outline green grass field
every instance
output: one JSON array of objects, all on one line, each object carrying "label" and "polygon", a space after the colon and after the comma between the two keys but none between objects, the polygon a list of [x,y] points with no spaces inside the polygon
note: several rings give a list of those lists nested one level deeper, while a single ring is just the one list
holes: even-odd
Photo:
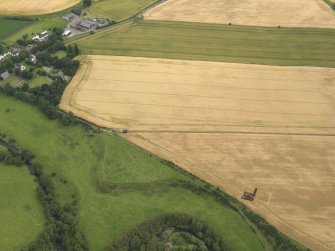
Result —
[{"label": "green grass field", "polygon": [[[185,213],[196,216],[212,225],[232,245],[235,250],[264,250],[257,236],[240,216],[234,211],[221,205],[209,196],[198,195],[182,188],[167,185],[167,183],[177,179],[182,180],[189,180],[190,178],[163,164],[140,149],[118,138],[104,133],[96,134],[92,136],[79,126],[65,127],[56,122],[46,119],[43,114],[33,107],[25,103],[0,95],[0,131],[17,140],[19,145],[30,150],[37,156],[36,160],[43,165],[46,174],[57,173],[53,179],[56,189],[57,199],[63,204],[68,202],[73,198],[79,198],[80,226],[89,243],[90,250],[102,250],[119,237],[146,220],[164,213],[173,212]],[[103,193],[98,191],[101,183],[113,189]]]},{"label": "green grass field", "polygon": [[14,34],[24,29],[28,29],[26,28],[33,24],[33,22],[25,21],[11,20],[7,20],[0,18],[0,41],[5,39],[13,34]]},{"label": "green grass field", "polygon": [[51,84],[52,80],[45,76],[37,76],[33,79],[32,79],[30,83],[29,84],[29,85],[31,88],[39,86],[43,84]]},{"label": "green grass field", "polygon": [[157,0],[121,0],[123,1],[117,0],[95,0],[90,8],[86,12],[88,16],[97,17],[104,17],[110,20],[119,21],[130,17],[139,12]]},{"label": "green grass field", "polygon": [[148,21],[141,21],[137,23],[125,25],[90,36],[76,41],[80,47],[83,54],[119,55],[128,56],[139,56],[178,59],[221,61],[239,63],[250,63],[272,65],[300,65],[330,67],[335,67],[335,30],[327,29],[272,28],[251,27],[193,23]]},{"label": "green grass field", "polygon": [[55,27],[61,27],[65,26],[68,22],[68,21],[62,19],[60,13],[60,16],[53,14],[49,15],[40,17],[39,21],[35,22],[32,24],[23,28],[18,31],[13,33],[4,40],[7,44],[11,44],[15,42],[17,41],[15,40],[22,38],[23,35],[28,34],[30,38],[34,36],[35,33],[54,28]]},{"label": "green grass field", "polygon": [[38,200],[36,190],[37,186],[34,181],[34,177],[29,172],[27,168],[21,167],[8,166],[0,163],[0,245],[0,250],[19,250],[19,248],[26,246],[37,238],[39,234],[43,231],[45,220],[43,209]]},{"label": "green grass field", "polygon": [[66,57],[67,53],[66,55],[66,51],[56,51],[58,52],[54,53],[54,56],[56,56],[61,59],[61,58]]}]

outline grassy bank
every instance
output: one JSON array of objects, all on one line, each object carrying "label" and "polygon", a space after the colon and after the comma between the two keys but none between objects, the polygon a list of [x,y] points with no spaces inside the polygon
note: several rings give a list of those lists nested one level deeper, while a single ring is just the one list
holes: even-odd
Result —
[{"label": "grassy bank", "polygon": [[125,25],[98,33],[76,41],[84,54],[135,56],[214,61],[219,61],[239,63],[250,63],[272,65],[298,65],[330,67],[335,67],[335,30],[327,29],[274,28],[270,28],[192,23],[155,21],[140,21],[134,24]]},{"label": "grassy bank", "polygon": [[[79,214],[81,230],[89,241],[90,250],[101,250],[141,223],[153,217],[166,213],[186,213],[197,217],[207,222],[216,229],[235,250],[264,250],[256,235],[238,213],[220,204],[210,197],[194,193],[181,187],[170,185],[176,180],[195,182],[188,177],[155,159],[139,149],[115,137],[105,134],[92,134],[77,126],[65,127],[54,121],[50,121],[34,107],[5,96],[0,95],[0,128],[8,137],[17,139],[19,145],[33,152],[36,156],[36,161],[41,163],[46,173],[51,175],[56,188],[56,194],[60,203],[64,204],[75,200],[79,201]],[[103,190],[106,186],[109,190]]]},{"label": "grassy bank", "polygon": [[[36,186],[33,176],[31,176],[27,168],[23,167],[8,166],[3,164],[0,161],[0,212],[1,218],[0,223],[0,250],[18,250],[36,239],[42,231],[44,227],[45,219],[42,207],[37,197]],[[0,152],[4,150],[4,148],[0,148]]]}]

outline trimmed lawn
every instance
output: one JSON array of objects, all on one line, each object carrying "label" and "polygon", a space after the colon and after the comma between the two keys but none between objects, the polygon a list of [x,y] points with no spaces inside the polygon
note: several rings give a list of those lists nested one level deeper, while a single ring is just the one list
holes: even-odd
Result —
[{"label": "trimmed lawn", "polygon": [[36,191],[37,185],[34,181],[34,177],[29,172],[27,168],[21,167],[8,166],[0,163],[0,216],[0,250],[18,250],[36,239],[41,232],[43,231],[45,220],[43,209],[37,197],[37,193]]},{"label": "trimmed lawn", "polygon": [[120,26],[116,28],[100,32],[96,34],[76,41],[80,48],[82,54],[91,54],[127,56],[135,56],[178,59],[213,61],[220,61],[236,63],[244,63],[274,65],[289,65],[335,67],[335,30],[329,29],[272,28],[240,26],[177,22],[153,21],[141,21],[137,23]]},{"label": "trimmed lawn", "polygon": [[32,82],[29,82],[29,84],[30,88],[37,87],[37,86],[41,86],[43,84],[51,84],[52,80],[45,76],[36,76],[35,78],[30,81]]},{"label": "trimmed lawn", "polygon": [[61,59],[61,58],[66,57],[67,53],[66,55],[66,51],[56,51],[58,52],[54,53],[54,56],[56,56]]},{"label": "trimmed lawn", "polygon": [[[53,179],[58,200],[63,204],[70,202],[74,197],[79,200],[80,227],[88,240],[90,250],[102,250],[133,228],[144,221],[161,214],[171,212],[180,212],[195,216],[209,223],[220,233],[235,250],[264,250],[257,236],[239,214],[215,201],[212,197],[197,194],[179,187],[169,186],[161,186],[164,182],[179,179],[199,183],[159,161],[140,149],[116,137],[103,133],[91,135],[79,126],[64,127],[57,122],[49,120],[35,108],[31,106],[0,94],[0,131],[17,140],[18,144],[34,153],[38,162],[42,164],[46,174],[57,173]],[[105,184],[115,184],[124,185],[125,189],[110,192],[100,193],[97,184],[101,178]],[[7,108],[11,108],[10,112],[6,112]],[[129,190],[127,186],[132,186]]]}]

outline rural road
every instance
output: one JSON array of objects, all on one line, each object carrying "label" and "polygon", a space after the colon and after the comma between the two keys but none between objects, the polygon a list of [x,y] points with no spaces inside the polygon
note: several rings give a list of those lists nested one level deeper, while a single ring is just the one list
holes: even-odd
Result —
[{"label": "rural road", "polygon": [[[167,1],[168,0],[160,0],[150,5],[141,11],[132,16],[128,18],[118,22],[114,24],[108,25],[100,29],[94,31],[94,33],[96,33],[107,30],[116,28],[123,25],[134,22],[139,19],[142,19],[145,13],[155,7]],[[65,44],[72,43],[72,42],[91,35],[91,31],[87,31],[77,36],[74,36],[70,38],[65,41]]]}]

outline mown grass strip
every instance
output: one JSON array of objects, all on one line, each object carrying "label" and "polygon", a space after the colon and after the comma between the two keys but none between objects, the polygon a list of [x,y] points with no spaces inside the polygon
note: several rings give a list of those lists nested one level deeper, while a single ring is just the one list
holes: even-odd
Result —
[{"label": "mown grass strip", "polygon": [[155,21],[141,21],[136,23],[123,26],[101,32],[92,36],[77,40],[83,54],[94,54],[150,57],[180,59],[212,61],[221,61],[239,63],[246,63],[272,65],[299,65],[329,67],[335,67],[335,30],[329,29],[273,28],[208,24],[177,22]]}]

